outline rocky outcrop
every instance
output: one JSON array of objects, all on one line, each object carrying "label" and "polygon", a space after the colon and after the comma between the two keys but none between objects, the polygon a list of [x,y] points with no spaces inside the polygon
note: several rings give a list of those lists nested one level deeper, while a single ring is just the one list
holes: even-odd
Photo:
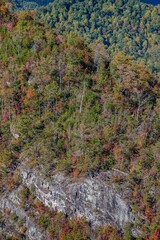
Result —
[{"label": "rocky outcrop", "polygon": [[16,190],[9,194],[4,195],[6,196],[1,197],[0,202],[0,209],[3,213],[7,210],[6,209],[11,213],[14,213],[17,217],[22,218],[26,219],[25,220],[24,226],[26,227],[26,233],[27,237],[31,240],[42,240],[44,239],[44,235],[40,232],[38,228],[34,222],[20,206],[20,204],[19,199],[17,193],[18,195],[18,190]]},{"label": "rocky outcrop", "polygon": [[44,176],[39,174],[35,171],[27,169],[24,165],[20,170],[22,175],[22,179],[23,183],[27,185],[28,188],[34,187],[36,197],[41,201],[47,206],[52,209],[56,209],[64,213],[70,217],[80,217],[84,216],[90,223],[93,227],[106,224],[116,225],[120,230],[126,222],[134,222],[134,216],[130,207],[126,200],[125,200],[123,192],[119,193],[116,189],[113,184],[110,183],[108,179],[109,179],[111,172],[102,173],[95,177],[91,177],[75,179],[65,176],[61,173],[57,173],[52,177],[50,181],[44,178]]},{"label": "rocky outcrop", "polygon": [[15,139],[18,139],[20,136],[19,132],[18,134],[16,128],[12,125],[10,125],[10,131],[12,135]]}]

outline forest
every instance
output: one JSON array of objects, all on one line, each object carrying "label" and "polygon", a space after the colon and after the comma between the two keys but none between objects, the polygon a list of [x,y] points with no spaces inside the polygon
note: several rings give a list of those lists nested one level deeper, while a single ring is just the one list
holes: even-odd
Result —
[{"label": "forest", "polygon": [[[81,176],[94,175],[102,171],[117,169],[129,175],[127,180],[132,196],[130,200],[134,211],[140,217],[134,225],[140,229],[139,240],[158,240],[160,235],[159,193],[160,153],[160,83],[157,76],[158,64],[155,54],[158,50],[158,25],[157,8],[146,7],[140,4],[134,5],[132,13],[133,19],[129,19],[133,2],[128,0],[123,11],[121,8],[123,1],[118,1],[119,10],[109,0],[110,6],[106,5],[106,1],[94,1],[96,4],[88,4],[88,8],[82,7],[82,1],[55,1],[54,9],[51,4],[36,11],[30,11],[14,12],[12,3],[3,1],[0,6],[0,52],[0,115],[1,119],[0,128],[0,178],[1,194],[14,188],[20,182],[17,178],[17,167],[27,159],[27,163],[30,168],[35,168],[47,176],[52,175],[54,171],[62,171],[75,178]],[[49,239],[73,240],[80,239],[114,240],[118,239],[131,240],[135,239],[127,226],[121,233],[113,226],[106,226],[94,232],[85,220],[69,220],[60,213],[52,213],[39,202],[35,201],[32,193],[24,186],[21,193],[24,207],[29,203],[33,212],[37,212],[34,217],[40,226],[50,237]],[[115,183],[123,183],[124,179],[111,179]],[[135,61],[135,58],[144,59],[144,61]],[[52,27],[42,21],[40,19],[46,20]],[[103,19],[103,14],[107,14],[108,18]],[[57,238],[60,231],[62,236]],[[124,34],[127,28],[128,35]],[[18,238],[23,239],[22,235]],[[142,13],[143,17],[139,18]],[[85,5],[87,1],[83,1]]]},{"label": "forest", "polygon": [[13,0],[13,2],[15,6],[16,10],[32,10],[38,7],[39,6],[44,6],[48,4],[49,2],[53,2],[55,0],[26,0],[28,1],[22,0]]},{"label": "forest", "polygon": [[160,72],[159,57],[160,53],[158,32],[160,27],[159,6],[146,5],[137,0],[120,0],[122,1],[106,0],[83,1],[75,0],[68,1],[62,0],[60,1],[56,0],[45,7],[42,7],[37,10],[38,14],[38,18],[40,18],[49,24],[52,28],[56,29],[59,33],[76,31],[80,36],[84,38],[87,43],[91,43],[96,40],[101,40],[106,45],[108,53],[113,56],[115,52],[121,50],[133,57],[140,62],[144,62],[152,72]]},{"label": "forest", "polygon": [[115,52],[120,50],[133,57],[141,63],[146,65],[151,72],[160,75],[160,63],[159,59],[160,53],[159,34],[160,22],[159,11],[160,5],[157,5],[155,1],[149,1],[158,6],[143,4],[148,1],[130,0],[122,0],[118,1],[112,0],[90,0],[88,3],[88,0],[83,1],[77,0],[65,1],[67,0],[56,0],[52,1],[47,1],[46,3],[51,2],[49,5],[40,7],[37,6],[44,5],[44,1],[38,1],[32,2],[28,1],[27,4],[23,0],[23,9],[33,9],[38,7],[37,11],[38,15],[37,16],[41,21],[46,22],[59,33],[77,32],[88,44],[90,44],[97,40],[101,41],[106,45],[108,54],[113,56]]}]

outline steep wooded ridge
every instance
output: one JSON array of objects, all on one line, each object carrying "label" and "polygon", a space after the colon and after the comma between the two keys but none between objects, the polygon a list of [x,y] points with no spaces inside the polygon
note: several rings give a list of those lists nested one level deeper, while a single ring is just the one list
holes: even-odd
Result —
[{"label": "steep wooded ridge", "polygon": [[[92,43],[99,38],[107,47],[109,54],[113,55],[117,50],[121,50],[134,57],[134,59],[145,63],[148,69],[153,72],[160,74],[160,45],[158,36],[160,27],[160,19],[159,15],[160,9],[160,5],[155,6],[150,4],[149,5],[144,3],[146,1],[132,0],[121,0],[117,1],[113,0],[73,0],[69,1],[63,0],[52,0],[49,5],[37,9],[38,16],[41,20],[50,24],[50,26],[60,33],[75,31],[89,43]],[[33,9],[39,6],[44,5],[44,1],[39,1],[29,2],[23,1],[23,4],[18,4],[21,1],[16,1],[18,6],[22,9]],[[158,4],[158,1],[148,1],[149,3]],[[49,1],[46,1],[46,5]]]},{"label": "steep wooded ridge", "polygon": [[105,45],[98,40],[90,47],[75,33],[61,35],[37,20],[36,11],[13,13],[12,3],[2,1],[0,7],[0,105],[0,115],[1,119],[0,132],[0,207],[1,211],[0,224],[0,239],[43,239],[80,240],[95,239],[99,240],[138,239],[158,240],[160,232],[159,225],[160,220],[159,209],[160,198],[159,189],[160,156],[159,152],[160,146],[160,84],[157,77],[148,72],[144,66],[136,62],[129,56],[122,52],[117,52],[113,57],[109,57]]},{"label": "steep wooded ridge", "polygon": [[69,1],[63,0],[56,0],[45,7],[37,8],[38,16],[42,20],[50,24],[50,26],[61,33],[75,31],[89,43],[91,43],[100,38],[107,47],[107,52],[113,56],[117,50],[121,50],[142,62],[144,61],[147,66],[151,71],[160,73],[160,45],[159,40],[160,18],[159,14],[160,10],[160,5],[154,6],[145,4],[138,0],[121,0],[117,1],[113,0],[92,0],[88,1],[74,0]]}]

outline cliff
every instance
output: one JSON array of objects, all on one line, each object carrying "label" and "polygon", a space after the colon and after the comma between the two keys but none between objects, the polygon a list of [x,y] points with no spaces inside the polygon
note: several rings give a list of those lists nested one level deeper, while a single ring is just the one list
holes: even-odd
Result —
[{"label": "cliff", "polygon": [[26,235],[32,240],[37,240],[44,239],[44,234],[35,223],[32,217],[28,215],[26,210],[24,210],[21,204],[20,196],[19,194],[23,185],[27,186],[32,192],[34,188],[34,194],[37,200],[38,200],[51,209],[64,213],[66,217],[73,218],[86,218],[92,228],[109,224],[116,226],[120,230],[128,223],[134,223],[135,217],[128,202],[127,197],[129,193],[129,189],[123,189],[123,191],[119,191],[115,185],[110,180],[112,176],[118,174],[114,171],[103,172],[93,177],[92,176],[76,178],[64,176],[64,174],[60,172],[56,172],[49,180],[44,175],[40,174],[35,170],[28,169],[24,164],[19,167],[22,179],[22,184],[18,188],[7,194],[5,193],[1,199],[0,204],[0,208],[3,213],[7,210],[12,213],[21,218],[25,218]]}]

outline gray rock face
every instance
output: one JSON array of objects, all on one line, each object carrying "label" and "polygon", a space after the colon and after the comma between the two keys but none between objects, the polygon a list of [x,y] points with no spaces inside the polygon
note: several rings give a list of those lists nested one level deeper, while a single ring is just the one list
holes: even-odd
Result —
[{"label": "gray rock face", "polygon": [[36,196],[37,198],[50,208],[55,209],[64,213],[70,217],[85,217],[90,223],[93,227],[106,224],[114,224],[120,229],[122,228],[123,224],[134,221],[134,216],[129,205],[125,200],[122,193],[121,195],[117,192],[115,188],[107,179],[109,173],[102,173],[98,176],[93,178],[92,177],[82,178],[76,180],[72,178],[64,176],[60,173],[58,173],[52,177],[51,181],[47,181],[42,175],[39,175],[34,171],[21,167],[21,172],[24,185],[25,184],[30,188],[34,185]]},{"label": "gray rock face", "polygon": [[14,126],[12,125],[10,125],[10,131],[12,135],[15,139],[18,139],[20,136],[17,132]]},{"label": "gray rock face", "polygon": [[17,190],[16,192],[13,192],[9,195],[3,196],[0,200],[0,209],[3,213],[4,212],[6,208],[7,209],[11,212],[16,214],[16,216],[20,217],[25,219],[25,225],[27,229],[26,234],[30,240],[42,240],[44,239],[44,235],[40,232],[38,228],[35,224],[26,213],[21,207],[20,209],[19,202],[17,194]]}]

